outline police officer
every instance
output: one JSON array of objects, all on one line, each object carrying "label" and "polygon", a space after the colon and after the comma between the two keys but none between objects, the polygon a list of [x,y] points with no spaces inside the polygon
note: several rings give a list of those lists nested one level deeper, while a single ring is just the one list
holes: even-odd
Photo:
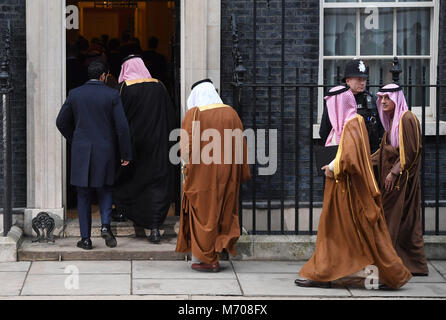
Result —
[{"label": "police officer", "polygon": [[[379,147],[384,131],[379,116],[376,105],[377,97],[366,90],[366,85],[369,73],[369,69],[362,60],[357,59],[353,59],[346,64],[345,75],[342,81],[346,83],[354,95],[357,105],[357,112],[364,118],[370,142],[370,148],[372,155]],[[324,144],[327,139],[332,128],[329,118],[325,101],[319,134]]]}]

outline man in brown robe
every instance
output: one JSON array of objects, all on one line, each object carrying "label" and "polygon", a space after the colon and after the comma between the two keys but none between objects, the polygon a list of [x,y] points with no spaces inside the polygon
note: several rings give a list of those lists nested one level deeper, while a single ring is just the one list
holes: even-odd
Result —
[{"label": "man in brown robe", "polygon": [[[240,235],[240,229],[238,212],[239,208],[239,194],[240,184],[250,179],[250,170],[247,161],[246,143],[243,137],[243,125],[235,110],[230,106],[223,104],[210,80],[206,79],[194,85],[188,104],[189,111],[185,115],[182,126],[183,131],[187,135],[181,137],[181,158],[186,163],[184,172],[185,176],[181,211],[180,226],[176,251],[181,252],[192,252],[193,257],[200,262],[191,264],[193,270],[216,272],[220,271],[219,262],[219,255],[224,249],[233,256],[237,255],[235,245]],[[221,146],[213,144],[219,139],[212,135],[212,142],[204,141],[203,132],[207,129],[214,130],[214,134],[219,134],[221,138]],[[225,141],[225,129],[240,130]],[[205,158],[206,154],[214,159],[210,162]],[[228,143],[230,149],[224,148]],[[227,155],[232,149],[232,155]],[[212,150],[208,149],[213,145]]]},{"label": "man in brown robe", "polygon": [[312,257],[302,268],[298,274],[307,280],[298,279],[294,282],[301,287],[331,287],[333,282],[355,274],[372,265],[376,267],[378,272],[379,283],[391,288],[401,288],[412,276],[398,256],[393,246],[385,221],[381,200],[381,195],[374,177],[370,157],[370,147],[364,119],[356,113],[356,104],[352,91],[337,87],[331,90],[326,98],[328,111],[333,127],[333,138],[339,145],[332,172],[329,165],[322,168],[326,171],[326,180],[323,206],[319,224],[315,251]]},{"label": "man in brown robe", "polygon": [[378,94],[378,110],[381,120],[386,131],[383,137],[380,148],[372,157],[373,163],[378,166],[379,184],[382,195],[383,208],[388,228],[394,247],[405,265],[411,272],[413,276],[428,276],[427,260],[424,251],[424,244],[421,221],[421,195],[420,180],[421,152],[422,148],[421,141],[420,124],[415,115],[409,110],[401,87],[395,84],[391,84],[382,88]]}]

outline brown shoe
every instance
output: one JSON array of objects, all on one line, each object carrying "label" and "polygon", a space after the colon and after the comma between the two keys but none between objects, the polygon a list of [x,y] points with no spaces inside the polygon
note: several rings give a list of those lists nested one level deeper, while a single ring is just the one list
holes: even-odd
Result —
[{"label": "brown shoe", "polygon": [[320,282],[304,279],[296,279],[295,282],[296,285],[302,287],[313,287],[326,288],[330,288],[332,287],[332,283],[330,282]]},{"label": "brown shoe", "polygon": [[197,263],[192,264],[191,268],[194,270],[204,272],[218,272],[220,271],[220,267],[218,262],[215,264]]}]

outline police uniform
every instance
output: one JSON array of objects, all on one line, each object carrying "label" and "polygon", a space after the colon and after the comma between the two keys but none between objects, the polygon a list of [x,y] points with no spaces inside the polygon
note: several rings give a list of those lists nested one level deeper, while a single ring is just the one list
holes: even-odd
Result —
[{"label": "police uniform", "polygon": [[[355,95],[355,99],[357,104],[357,112],[364,118],[370,142],[370,149],[372,154],[379,149],[381,139],[384,133],[384,130],[381,123],[376,105],[377,97],[366,90]],[[368,78],[368,67],[365,66],[362,60],[355,59],[348,62],[345,71],[344,83],[346,78],[355,77]],[[323,143],[325,143],[332,128],[332,126],[328,114],[326,105],[324,100],[324,107],[319,134],[322,139]]]}]

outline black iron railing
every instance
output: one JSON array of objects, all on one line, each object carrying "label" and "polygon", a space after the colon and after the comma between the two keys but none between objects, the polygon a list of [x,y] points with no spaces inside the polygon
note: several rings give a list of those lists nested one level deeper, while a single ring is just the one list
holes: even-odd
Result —
[{"label": "black iron railing", "polygon": [[[279,64],[281,69],[278,83],[273,81],[260,83],[256,79],[257,67],[255,58],[251,62],[253,70],[248,70],[243,66],[243,60],[240,52],[237,25],[233,14],[232,19],[233,49],[233,106],[238,112],[246,129],[276,129],[278,133],[277,149],[278,171],[273,175],[261,177],[258,173],[259,164],[257,162],[251,166],[252,179],[241,188],[240,203],[240,224],[243,232],[254,234],[315,234],[317,230],[317,219],[322,207],[323,193],[323,177],[318,174],[313,153],[313,146],[322,144],[314,133],[317,115],[318,103],[326,92],[337,84],[318,84],[318,80],[312,70],[295,68],[295,81],[285,82],[285,60],[283,43],[281,61],[276,61],[275,65]],[[446,160],[446,153],[440,151],[446,149],[446,137],[440,134],[443,89],[446,85],[440,82],[440,69],[437,67],[437,82],[431,85],[426,78],[426,68],[422,68],[422,83],[415,83],[412,79],[412,70],[409,66],[405,83],[400,83],[401,68],[397,57],[394,58],[391,78],[403,88],[410,110],[415,105],[414,92],[417,99],[416,105],[421,110],[419,115],[422,133],[421,199],[423,234],[446,235],[446,173],[441,166],[440,159]],[[384,85],[382,69],[380,78],[377,84],[368,84],[368,91],[375,92]],[[256,10],[254,1],[254,23],[253,36],[256,40]],[[427,119],[427,111],[428,107],[435,111],[435,117]],[[270,61],[267,67],[270,80],[272,69]],[[249,82],[245,81],[247,71],[253,79]],[[254,45],[252,57],[256,57],[256,45]],[[431,130],[427,136],[428,125]]]},{"label": "black iron railing", "polygon": [[10,45],[11,33],[10,22],[8,21],[7,31],[5,39],[3,58],[1,63],[0,76],[0,101],[2,116],[2,137],[3,159],[3,201],[4,205],[3,212],[3,233],[6,237],[12,226],[12,151],[11,128],[11,116],[10,95],[13,89],[11,79],[11,75],[9,69],[10,62],[9,58],[10,52]]}]

